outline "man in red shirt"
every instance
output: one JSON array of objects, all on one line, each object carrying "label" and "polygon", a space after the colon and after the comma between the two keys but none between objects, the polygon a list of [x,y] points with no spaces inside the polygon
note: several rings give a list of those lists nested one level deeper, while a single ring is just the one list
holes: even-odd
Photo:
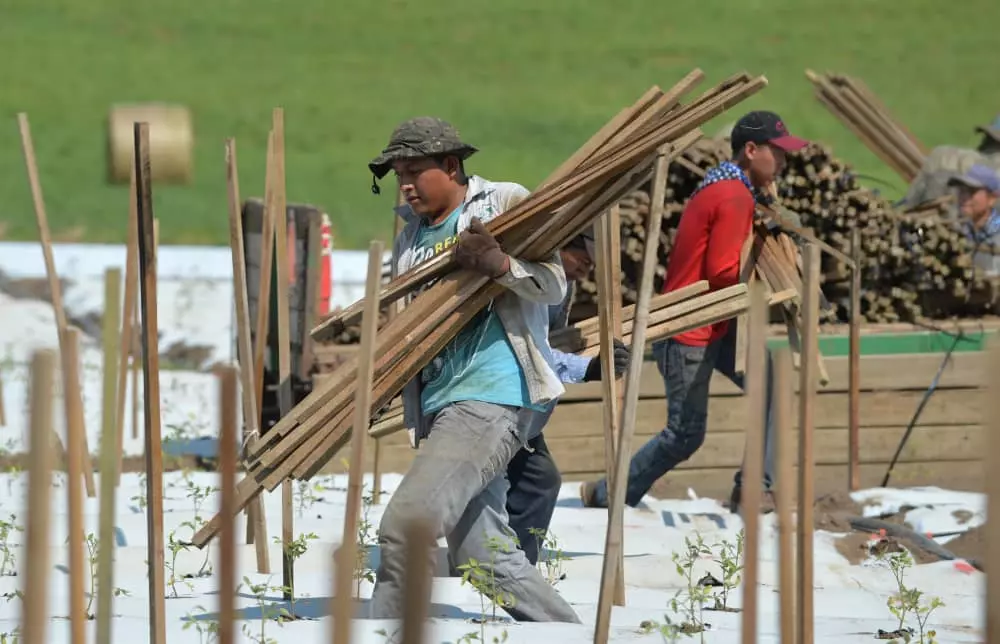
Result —
[{"label": "man in red shirt", "polygon": [[[741,118],[734,127],[731,136],[733,158],[710,170],[686,206],[680,221],[668,264],[664,292],[676,290],[700,280],[707,280],[713,291],[738,283],[742,248],[751,231],[758,191],[771,184],[784,168],[786,153],[799,150],[808,144],[805,140],[790,135],[780,117],[772,112],[754,111]],[[711,374],[716,369],[740,387],[744,387],[743,375],[735,373],[735,324],[723,321],[684,333],[653,344],[653,353],[667,390],[667,426],[632,457],[625,501],[634,508],[658,479],[694,454],[705,439]],[[765,502],[773,510],[773,497],[770,493],[773,468],[771,442],[771,365],[768,357],[767,374],[768,411],[765,436]],[[586,507],[606,507],[608,503],[607,483],[604,479],[582,485],[581,496]],[[731,510],[737,511],[740,498],[741,473],[737,472],[731,500]]]}]

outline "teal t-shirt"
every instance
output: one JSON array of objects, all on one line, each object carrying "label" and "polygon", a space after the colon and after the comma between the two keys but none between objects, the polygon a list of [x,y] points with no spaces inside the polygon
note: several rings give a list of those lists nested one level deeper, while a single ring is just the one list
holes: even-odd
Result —
[{"label": "teal t-shirt", "polygon": [[[492,305],[480,312],[421,372],[422,393],[421,406],[424,414],[431,414],[451,403],[470,400],[536,409],[541,407],[531,404],[524,376],[498,316],[492,309]],[[414,244],[414,267],[451,248],[457,241],[457,223],[462,210],[460,206],[438,225],[422,223]]]}]

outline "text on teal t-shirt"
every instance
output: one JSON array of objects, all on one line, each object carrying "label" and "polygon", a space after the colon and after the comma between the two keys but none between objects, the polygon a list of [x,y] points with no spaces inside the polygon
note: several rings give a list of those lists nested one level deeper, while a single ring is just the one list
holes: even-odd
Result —
[{"label": "text on teal t-shirt", "polygon": [[[423,414],[432,414],[452,403],[470,400],[536,409],[541,407],[531,404],[525,378],[498,316],[491,305],[479,313],[421,372],[422,395],[421,402]],[[458,207],[442,222],[435,225],[421,224],[413,247],[414,267],[451,248],[457,241],[457,224],[462,208]]]}]

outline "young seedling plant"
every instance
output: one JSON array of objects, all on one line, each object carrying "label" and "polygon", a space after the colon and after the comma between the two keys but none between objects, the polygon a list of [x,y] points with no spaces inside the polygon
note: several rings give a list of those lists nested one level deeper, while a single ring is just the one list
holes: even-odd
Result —
[{"label": "young seedling plant", "polygon": [[684,633],[679,625],[673,622],[668,615],[664,615],[664,622],[662,623],[652,620],[645,620],[640,623],[639,632],[643,634],[658,632],[666,644],[677,642],[683,637],[688,638],[693,636],[692,634]]},{"label": "young seedling plant", "polygon": [[[500,588],[495,576],[495,566],[499,553],[510,553],[510,545],[499,536],[488,537],[484,534],[487,549],[489,553],[489,562],[481,562],[472,558],[466,563],[456,567],[461,573],[462,585],[469,584],[476,590],[480,597],[481,605],[479,641],[486,643],[486,622],[497,622],[497,608],[512,608],[516,602],[514,596]],[[476,633],[468,633],[459,642],[472,642]],[[495,637],[493,641],[499,643],[507,640],[506,629],[499,639]],[[487,613],[487,602],[489,602],[489,617]]]},{"label": "young seedling plant", "polygon": [[266,623],[273,621],[283,628],[283,621],[291,616],[288,610],[282,606],[268,603],[267,592],[281,592],[284,588],[270,585],[270,576],[265,582],[257,584],[252,583],[248,577],[243,576],[243,585],[247,586],[253,595],[260,613],[259,630],[255,631],[246,621],[243,625],[241,630],[246,637],[257,644],[278,644],[277,640],[266,636]]},{"label": "young seedling plant", "polygon": [[[905,580],[905,573],[914,563],[910,554],[905,550],[890,553],[881,548],[876,555],[876,560],[889,569],[893,576],[897,586],[897,591],[887,598],[887,608],[898,621],[897,629],[889,634],[880,629],[879,636],[883,639],[889,638],[893,641],[920,644],[937,644],[936,631],[927,627],[930,616],[936,609],[945,606],[939,597],[933,597],[928,600],[924,592],[906,585]],[[911,616],[916,623],[916,628],[907,625],[907,618]]]},{"label": "young seedling plant", "polygon": [[8,519],[0,519],[0,576],[17,576],[16,560],[12,546],[9,541],[12,534],[18,532],[23,532],[23,528],[18,524],[16,515],[10,514]]},{"label": "young seedling plant", "polygon": [[[85,543],[87,551],[88,561],[89,587],[88,602],[85,611],[88,620],[93,620],[96,616],[92,613],[93,603],[97,595],[98,587],[97,579],[98,577],[98,563],[99,541],[93,533],[88,533],[85,537]],[[115,587],[112,593],[114,597],[129,596],[129,592],[121,587]]]},{"label": "young seedling plant", "polygon": [[672,558],[677,574],[683,578],[686,588],[679,589],[671,601],[671,609],[676,613],[680,613],[683,617],[680,627],[681,632],[689,634],[702,633],[702,641],[704,641],[703,633],[710,625],[705,623],[703,619],[704,604],[712,598],[711,587],[702,584],[695,577],[695,563],[701,559],[712,555],[711,549],[706,545],[702,536],[698,533],[694,540],[686,535],[684,549],[680,552],[674,552]]},{"label": "young seedling plant", "polygon": [[375,528],[370,519],[370,512],[373,502],[373,495],[365,490],[365,486],[362,486],[362,506],[357,528],[356,555],[353,577],[355,584],[355,598],[360,598],[362,581],[375,582],[375,571],[369,567],[369,550],[376,545],[375,534]]},{"label": "young seedling plant", "polygon": [[188,630],[193,627],[199,635],[199,644],[216,644],[219,639],[219,623],[215,620],[201,620],[195,618],[195,613],[203,614],[207,613],[207,609],[200,605],[187,614],[182,630]]},{"label": "young seedling plant", "polygon": [[714,560],[722,572],[721,590],[714,595],[714,605],[710,610],[730,612],[739,612],[740,609],[728,606],[728,601],[732,592],[739,587],[742,577],[745,532],[741,530],[737,535],[734,543],[724,539],[718,544],[718,550]]},{"label": "young seedling plant", "polygon": [[295,493],[297,511],[299,518],[316,503],[322,499],[316,493],[321,489],[318,483],[312,483],[307,480],[301,480],[297,482]]},{"label": "young seedling plant", "polygon": [[[301,534],[287,545],[285,552],[289,558],[293,563],[308,551],[308,542],[319,539],[315,533],[305,533]],[[287,590],[290,598],[289,609],[282,617],[289,620],[304,619],[295,612],[295,593],[294,588],[282,588],[283,591]],[[275,544],[282,545],[281,537],[275,536],[273,540]]]},{"label": "young seedling plant", "polygon": [[563,562],[568,561],[556,537],[549,531],[538,528],[529,528],[529,533],[538,540],[539,548],[539,554],[538,567],[549,584],[554,586],[566,577],[563,569]]}]

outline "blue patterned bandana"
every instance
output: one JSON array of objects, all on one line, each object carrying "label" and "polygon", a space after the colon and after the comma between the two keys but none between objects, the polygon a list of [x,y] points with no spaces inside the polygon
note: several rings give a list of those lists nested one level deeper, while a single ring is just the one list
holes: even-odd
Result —
[{"label": "blue patterned bandana", "polygon": [[991,213],[986,223],[982,228],[976,229],[969,220],[963,223],[965,233],[970,240],[975,244],[994,243],[1000,242],[1000,240],[993,241],[1000,233],[1000,211],[994,209]]},{"label": "blue patterned bandana", "polygon": [[756,193],[746,173],[736,164],[731,161],[724,161],[719,165],[709,170],[700,184],[692,195],[696,194],[704,188],[717,182],[736,179],[741,181],[756,198]]}]

